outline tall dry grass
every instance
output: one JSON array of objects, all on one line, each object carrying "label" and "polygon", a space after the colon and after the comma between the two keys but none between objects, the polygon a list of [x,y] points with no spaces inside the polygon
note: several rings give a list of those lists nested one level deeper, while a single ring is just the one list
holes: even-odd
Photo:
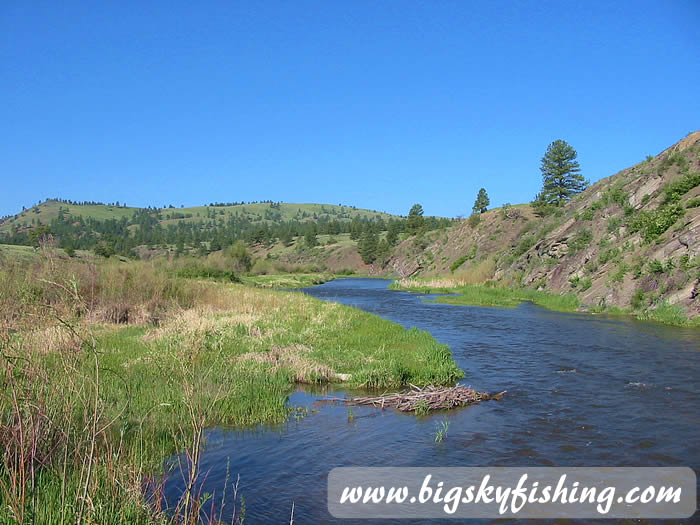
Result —
[{"label": "tall dry grass", "polygon": [[[198,523],[205,513],[213,524],[221,519],[213,510],[203,513],[208,496],[194,490],[200,475],[198,467],[204,426],[210,423],[211,396],[202,397],[198,390],[207,373],[194,359],[179,359],[179,402],[183,414],[167,441],[179,447],[187,459],[181,469],[189,475],[188,487],[175,509],[163,512],[160,498],[144,499],[143,484],[153,470],[155,446],[147,444],[152,438],[143,427],[128,432],[123,428],[134,401],[122,372],[109,365],[94,336],[95,323],[158,323],[211,296],[216,297],[208,284],[168,278],[168,268],[148,263],[96,263],[92,261],[64,259],[47,249],[38,258],[25,261],[3,261],[0,273],[0,523]],[[160,494],[162,490],[156,487],[151,494]]]},{"label": "tall dry grass", "polygon": [[485,283],[493,278],[496,268],[495,263],[492,258],[488,258],[481,261],[470,264],[467,268],[463,268],[457,271],[452,276],[446,277],[404,278],[396,281],[397,288],[420,288],[438,290],[445,290],[472,285]]}]

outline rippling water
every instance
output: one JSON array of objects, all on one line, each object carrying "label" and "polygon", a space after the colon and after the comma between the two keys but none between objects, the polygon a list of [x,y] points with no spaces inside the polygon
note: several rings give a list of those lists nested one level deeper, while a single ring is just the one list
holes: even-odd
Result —
[{"label": "rippling water", "polygon": [[[240,475],[240,490],[247,506],[246,523],[288,522],[291,504],[295,502],[295,523],[353,523],[330,517],[326,507],[327,472],[338,466],[687,466],[700,471],[700,331],[605,317],[551,312],[526,303],[513,310],[424,303],[420,295],[387,290],[389,281],[373,279],[342,279],[304,290],[309,295],[358,307],[401,324],[430,331],[440,342],[448,344],[466,376],[461,382],[482,391],[509,391],[503,402],[491,402],[420,418],[388,410],[353,406],[354,421],[348,422],[346,406],[319,405],[311,415],[280,427],[243,431],[210,430],[202,460],[202,470],[207,473],[204,491],[221,493],[226,477]],[[291,397],[291,404],[312,407],[318,393],[298,392]],[[442,443],[433,442],[436,423],[447,418],[450,424],[447,439]],[[167,485],[167,495],[174,500],[182,490],[182,482],[174,477]]]}]

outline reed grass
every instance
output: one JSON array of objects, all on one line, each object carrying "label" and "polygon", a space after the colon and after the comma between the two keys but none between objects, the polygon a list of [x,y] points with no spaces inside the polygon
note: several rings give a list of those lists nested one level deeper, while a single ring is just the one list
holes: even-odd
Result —
[{"label": "reed grass", "polygon": [[[197,523],[205,513],[209,523],[220,521],[216,503],[231,495],[202,493],[199,461],[206,427],[281,423],[289,417],[288,397],[298,382],[346,381],[352,387],[383,388],[408,384],[449,384],[462,376],[448,349],[425,332],[409,329],[349,307],[320,301],[303,294],[256,289],[241,285],[178,279],[167,262],[105,263],[66,260],[49,254],[34,262],[5,264],[0,269],[0,437],[4,450],[0,452],[0,523]],[[184,475],[186,489],[173,509],[163,508],[163,481],[167,475]],[[239,515],[225,517],[229,522],[241,522],[242,500]],[[179,463],[164,461],[178,453]]]}]

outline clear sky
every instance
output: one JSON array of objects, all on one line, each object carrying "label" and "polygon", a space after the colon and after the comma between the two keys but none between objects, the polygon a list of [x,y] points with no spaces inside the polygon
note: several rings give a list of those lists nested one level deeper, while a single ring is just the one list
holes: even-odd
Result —
[{"label": "clear sky", "polygon": [[451,216],[469,213],[479,187],[486,187],[493,205],[530,201],[541,185],[539,162],[549,143],[561,137],[577,150],[584,175],[593,182],[658,153],[700,126],[700,1],[503,1],[266,0],[234,1],[47,1],[1,0],[0,11],[0,215],[12,214],[47,197],[126,202],[130,205],[198,205],[214,201],[265,200],[345,204],[403,214],[418,201],[428,214]]}]

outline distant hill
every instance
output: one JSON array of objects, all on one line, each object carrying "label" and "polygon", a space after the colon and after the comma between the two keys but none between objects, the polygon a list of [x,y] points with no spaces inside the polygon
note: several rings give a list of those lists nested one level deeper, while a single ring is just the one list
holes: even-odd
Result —
[{"label": "distant hill", "polygon": [[680,306],[692,316],[700,315],[700,132],[694,132],[658,155],[596,183],[547,218],[537,217],[528,204],[491,210],[471,221],[466,220],[444,232],[435,232],[419,238],[410,238],[398,245],[383,271],[400,275],[451,276],[464,282],[480,282],[491,280],[509,285],[535,287],[558,293],[576,293],[584,304],[591,306],[631,307],[637,310],[654,307],[663,301]]},{"label": "distant hill", "polygon": [[146,210],[150,213],[160,215],[159,222],[163,225],[185,222],[203,223],[210,218],[230,217],[234,216],[247,219],[253,222],[262,221],[266,222],[328,220],[335,219],[345,221],[358,217],[370,220],[388,220],[397,216],[382,212],[358,208],[351,206],[305,203],[246,203],[231,205],[218,205],[191,207],[141,208],[102,204],[72,204],[65,201],[49,199],[36,206],[31,207],[0,222],[0,234],[9,234],[20,229],[30,227],[36,224],[48,224],[59,215],[61,209],[66,217],[101,220],[132,218],[135,212]]},{"label": "distant hill", "polygon": [[[331,250],[311,250],[318,245],[342,247],[344,253],[337,264],[353,270],[363,269],[365,265],[360,258],[356,245],[364,233],[371,231],[378,235],[390,229],[398,234],[404,230],[405,218],[381,212],[342,205],[272,202],[238,203],[214,203],[201,207],[134,208],[116,204],[82,203],[55,199],[46,201],[0,221],[0,243],[15,245],[36,245],[41,238],[52,239],[69,254],[77,250],[90,250],[99,255],[108,256],[115,254],[137,257],[149,257],[171,253],[201,255],[220,250],[240,240],[254,248],[257,255],[293,259],[296,264],[311,264],[324,266]],[[450,219],[428,217],[424,219],[427,230],[450,225]],[[382,245],[385,253],[392,248]]]}]

